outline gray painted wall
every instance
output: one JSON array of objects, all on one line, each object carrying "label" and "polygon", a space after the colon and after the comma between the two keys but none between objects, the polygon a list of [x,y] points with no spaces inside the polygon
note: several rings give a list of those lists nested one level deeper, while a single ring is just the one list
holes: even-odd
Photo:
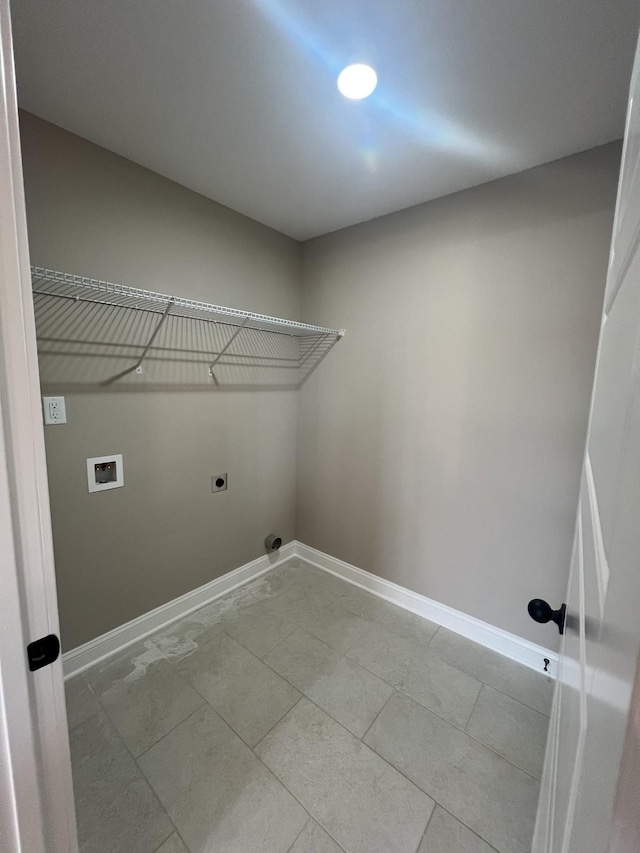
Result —
[{"label": "gray painted wall", "polygon": [[620,158],[620,145],[612,144],[304,243],[303,252],[303,318],[348,330],[344,340],[308,382],[301,396],[298,466],[297,537],[305,543],[523,637],[552,647],[558,638],[549,626],[537,626],[527,617],[526,604],[531,597],[543,597],[558,606],[565,593]]},{"label": "gray painted wall", "polygon": [[[64,647],[71,648],[261,555],[263,535],[273,530],[304,542],[501,627],[549,646],[556,640],[550,628],[531,624],[524,607],[533,595],[558,603],[564,594],[621,148],[611,145],[301,244],[28,114],[22,114],[23,150],[32,263],[252,310],[346,328],[347,334],[298,396],[293,392],[66,393],[68,425],[45,428]],[[86,493],[85,458],[118,451],[124,453],[126,488],[93,495]],[[230,490],[212,496],[209,476],[228,470]]]},{"label": "gray painted wall", "polygon": [[[296,396],[294,392],[166,392],[66,394],[68,425],[45,428],[63,646],[68,650],[261,555],[264,535],[275,530],[287,541],[294,537],[295,487]],[[21,121],[31,263],[70,272],[294,319],[299,318],[300,244],[128,161],[24,112]],[[85,458],[109,453],[124,454],[125,486],[121,489],[88,495]],[[211,474],[229,472],[229,490],[211,495]]]}]

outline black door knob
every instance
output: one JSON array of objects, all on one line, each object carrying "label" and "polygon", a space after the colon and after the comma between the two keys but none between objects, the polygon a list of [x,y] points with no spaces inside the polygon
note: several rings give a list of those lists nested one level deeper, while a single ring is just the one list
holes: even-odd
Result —
[{"label": "black door knob", "polygon": [[549,604],[545,601],[540,599],[532,599],[528,605],[528,612],[532,619],[539,623],[546,623],[552,620],[558,627],[560,635],[564,633],[565,620],[566,616],[566,605],[564,602],[558,610],[553,610]]}]

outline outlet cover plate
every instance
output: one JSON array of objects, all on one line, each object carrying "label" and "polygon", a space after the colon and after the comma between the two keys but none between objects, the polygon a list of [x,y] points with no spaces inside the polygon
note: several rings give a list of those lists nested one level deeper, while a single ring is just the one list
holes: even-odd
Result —
[{"label": "outlet cover plate", "polygon": [[[124,486],[123,465],[123,458],[122,454],[112,454],[106,456],[87,458],[87,466],[88,488],[89,492],[96,492],[108,490]],[[103,466],[115,465],[115,479],[99,482],[100,470]]]},{"label": "outlet cover plate", "polygon": [[45,425],[57,425],[66,423],[66,410],[64,397],[42,397],[43,403],[44,421]]},{"label": "outlet cover plate", "polygon": [[[227,489],[228,485],[228,477],[227,473],[224,473],[212,476],[211,483],[211,489],[213,493],[219,492]],[[217,485],[221,480],[223,481],[221,485]]]}]

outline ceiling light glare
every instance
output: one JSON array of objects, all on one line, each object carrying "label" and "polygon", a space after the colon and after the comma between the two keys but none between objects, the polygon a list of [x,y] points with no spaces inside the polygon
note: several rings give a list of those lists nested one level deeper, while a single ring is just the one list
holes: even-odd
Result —
[{"label": "ceiling light glare", "polygon": [[353,100],[359,100],[368,97],[375,90],[377,83],[377,76],[375,71],[370,66],[363,64],[354,64],[345,68],[340,74],[337,81],[338,88],[342,95]]}]

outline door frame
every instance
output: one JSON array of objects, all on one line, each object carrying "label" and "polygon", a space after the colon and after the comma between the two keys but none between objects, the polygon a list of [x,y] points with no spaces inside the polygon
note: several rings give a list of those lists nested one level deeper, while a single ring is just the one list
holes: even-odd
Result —
[{"label": "door frame", "polygon": [[36,343],[22,169],[9,0],[0,0],[0,552],[2,592],[0,599],[0,847],[8,853],[77,853],[78,849],[61,659],[33,673],[28,670],[26,644],[49,634],[59,635],[59,626]]}]

